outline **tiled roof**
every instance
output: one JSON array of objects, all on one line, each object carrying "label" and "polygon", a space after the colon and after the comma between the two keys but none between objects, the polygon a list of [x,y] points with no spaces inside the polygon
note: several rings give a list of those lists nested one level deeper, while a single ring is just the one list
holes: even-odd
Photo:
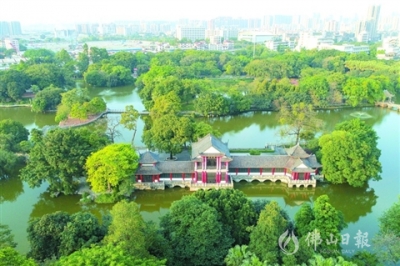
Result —
[{"label": "tiled roof", "polygon": [[261,155],[257,156],[233,156],[231,161],[229,165],[229,168],[284,168],[287,162],[290,158],[289,156],[285,155]]},{"label": "tiled roof", "polygon": [[315,155],[311,155],[310,157],[303,159],[302,159],[305,164],[311,168],[318,168],[323,166],[319,163],[318,162]]},{"label": "tiled roof", "polygon": [[162,173],[158,168],[152,165],[150,166],[142,166],[144,165],[140,166],[136,172],[136,175],[157,175]]},{"label": "tiled roof", "polygon": [[146,153],[140,154],[140,156],[139,163],[146,164],[150,164],[157,163],[159,160],[158,154],[148,151],[144,152]]},{"label": "tiled roof", "polygon": [[290,157],[285,166],[285,168],[291,169],[292,170],[299,166],[299,165],[303,164],[303,161],[299,158]]},{"label": "tiled roof", "polygon": [[306,158],[310,156],[307,152],[305,152],[303,148],[298,144],[288,149],[285,149],[287,153],[287,155],[299,158]]},{"label": "tiled roof", "polygon": [[230,157],[230,153],[226,143],[223,143],[221,140],[210,134],[208,134],[197,142],[193,143],[192,146],[192,159],[196,158],[196,157],[204,152],[208,149],[212,147],[213,147],[221,153],[228,157]]},{"label": "tiled roof", "polygon": [[159,168],[162,173],[192,173],[194,170],[194,163],[190,161],[162,161],[157,164],[158,170]]}]

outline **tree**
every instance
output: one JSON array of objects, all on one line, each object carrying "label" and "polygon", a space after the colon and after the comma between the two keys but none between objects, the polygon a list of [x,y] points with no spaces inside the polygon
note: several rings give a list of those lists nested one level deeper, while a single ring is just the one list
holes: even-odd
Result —
[{"label": "tree", "polygon": [[107,77],[105,73],[98,70],[91,70],[84,73],[84,79],[86,83],[92,86],[99,87],[105,87],[107,83]]},{"label": "tree", "polygon": [[106,130],[106,134],[109,138],[112,144],[113,142],[114,144],[116,138],[121,136],[121,132],[117,129],[120,125],[120,121],[118,117],[108,117],[106,121],[107,123]]},{"label": "tree", "polygon": [[157,97],[154,101],[154,105],[153,106],[150,110],[150,114],[153,119],[155,119],[159,118],[164,115],[168,114],[172,114],[177,115],[181,110],[181,101],[174,91],[172,91],[168,93],[168,94]]},{"label": "tree", "polygon": [[54,87],[55,86],[52,86],[45,88],[37,93],[32,101],[32,111],[36,113],[39,113],[51,110],[56,110],[58,105],[61,103],[61,94],[63,91],[62,89]]},{"label": "tree", "polygon": [[79,212],[70,216],[70,220],[64,228],[64,229],[60,234],[61,243],[60,244],[60,254],[65,256],[70,254],[83,248],[91,246],[93,244],[100,242],[104,237],[107,231],[107,224],[103,225],[100,224],[98,219],[93,214],[86,212]]},{"label": "tree", "polygon": [[78,56],[76,64],[76,68],[77,67],[80,74],[82,76],[84,72],[88,69],[89,65],[89,55],[88,57],[87,53],[81,52],[83,53],[79,53]]},{"label": "tree", "polygon": [[114,205],[110,212],[112,216],[112,221],[103,243],[121,247],[127,254],[141,258],[149,257],[148,249],[148,245],[146,237],[146,224],[141,216],[139,206],[134,202],[120,201]]},{"label": "tree", "polygon": [[104,48],[90,47],[90,52],[89,50],[90,58],[94,64],[97,63],[101,62],[104,59],[108,59],[109,57],[107,50]]},{"label": "tree", "polygon": [[19,151],[19,142],[28,140],[29,132],[23,125],[22,123],[10,119],[0,120],[0,136],[5,137],[7,138],[6,147],[7,145],[9,151],[15,151],[13,152]]},{"label": "tree", "polygon": [[332,133],[324,135],[320,138],[319,143],[321,148],[323,172],[327,180],[335,184],[347,183],[352,186],[356,187],[360,187],[370,180],[380,180],[381,165],[379,161],[380,151],[377,147],[377,137],[376,132],[362,121],[358,119],[353,119],[337,125]]},{"label": "tree", "polygon": [[0,72],[0,101],[6,101],[11,100],[16,101],[20,100],[22,96],[29,88],[31,84],[31,80],[25,72],[12,69],[11,69]]},{"label": "tree", "polygon": [[201,137],[202,138],[208,134],[212,134],[217,137],[221,137],[221,133],[218,130],[214,129],[211,125],[203,121],[195,121],[193,127],[193,134],[191,138],[191,141],[194,142],[198,141]]},{"label": "tree", "polygon": [[107,224],[101,226],[98,220],[93,214],[82,212],[80,212],[70,215],[64,212],[54,212],[56,213],[46,214],[40,218],[36,218],[30,221],[28,225],[28,240],[31,245],[31,249],[27,255],[39,261],[41,261],[54,257],[58,258],[62,255],[68,255],[82,248],[88,247],[92,244],[100,242],[106,233],[107,228]]},{"label": "tree", "polygon": [[38,49],[31,49],[27,50],[24,54],[24,57],[28,59],[29,64],[36,64],[49,63],[53,63],[55,59],[55,53],[50,50],[42,48]]},{"label": "tree", "polygon": [[34,219],[29,222],[27,230],[28,234],[27,238],[30,243],[31,250],[29,251],[28,256],[36,260],[41,261],[52,258],[54,255],[57,259],[61,254],[60,246],[61,244],[61,240],[60,236],[64,229],[70,221],[70,215],[64,212],[55,212],[55,213],[43,215],[41,218]]},{"label": "tree", "polygon": [[84,176],[84,165],[87,157],[92,153],[100,149],[109,143],[107,137],[97,132],[93,132],[86,128],[68,129],[58,129],[50,130],[45,136],[37,138],[31,151],[27,165],[21,172],[21,179],[25,181],[32,187],[36,187],[41,185],[43,181],[49,182],[49,190],[54,193],[74,194],[76,187],[76,179]]},{"label": "tree", "polygon": [[315,219],[313,210],[309,204],[302,204],[302,205],[295,215],[295,226],[296,232],[298,237],[307,236],[308,232],[312,232],[311,222]]},{"label": "tree", "polygon": [[229,249],[228,254],[225,258],[224,261],[225,262],[227,266],[238,266],[251,265],[253,266],[258,265],[262,266],[266,265],[266,262],[262,263],[256,255],[251,252],[247,250],[249,248],[245,245],[241,245],[243,246],[236,245],[235,247]]},{"label": "tree", "polygon": [[[74,105],[75,105],[73,113],[77,118],[82,117],[87,117],[87,104],[90,100],[87,89],[80,89],[76,88],[61,94],[61,104],[57,107],[57,111],[55,119],[56,122],[59,122],[68,118]],[[86,102],[86,106],[84,109],[83,106]]]},{"label": "tree", "polygon": [[235,240],[234,244],[242,245],[243,244],[248,244],[249,240],[248,227],[255,225],[257,217],[254,207],[251,201],[245,196],[243,192],[236,190],[217,190],[213,189],[208,191],[200,190],[193,195],[208,205],[216,209],[220,217],[220,221],[225,229]]},{"label": "tree", "polygon": [[309,265],[312,266],[356,266],[358,265],[348,261],[347,261],[342,257],[340,256],[336,258],[334,257],[325,258],[322,256],[318,254],[314,256],[314,258],[309,260]]},{"label": "tree", "polygon": [[68,266],[72,265],[76,266],[99,265],[135,265],[158,266],[162,266],[166,265],[166,260],[159,260],[152,258],[141,258],[135,254],[134,256],[125,251],[124,249],[119,246],[109,245],[100,246],[96,245],[89,248],[85,248],[78,251],[66,257],[61,257],[59,261],[55,263],[55,266]]},{"label": "tree", "polygon": [[15,248],[17,245],[18,244],[14,242],[14,237],[11,232],[11,231],[7,225],[0,224],[0,249],[7,247]]},{"label": "tree", "polygon": [[348,97],[347,102],[353,106],[357,106],[364,101],[366,101],[371,104],[379,100],[382,100],[383,94],[383,90],[382,85],[380,81],[372,78],[360,77],[351,77],[347,79],[347,80],[343,88],[343,92]]},{"label": "tree", "polygon": [[380,229],[383,232],[391,232],[398,237],[400,237],[400,198],[399,198],[398,202],[394,203],[389,209],[385,211],[379,219]]},{"label": "tree", "polygon": [[221,265],[233,241],[228,232],[225,231],[218,219],[218,214],[216,210],[192,196],[188,196],[172,203],[169,213],[162,217],[160,223],[161,231],[172,250],[170,257],[167,258],[169,265]]},{"label": "tree", "polygon": [[297,103],[299,104],[294,104],[290,107],[283,106],[280,111],[280,116],[279,121],[282,125],[282,129],[280,133],[282,136],[291,135],[295,135],[296,139],[296,145],[300,140],[300,134],[304,131],[315,131],[322,126],[322,121],[316,118],[316,114],[313,110],[312,105],[307,105],[304,103]]},{"label": "tree", "polygon": [[131,146],[134,147],[134,140],[137,130],[137,121],[139,117],[139,112],[132,106],[134,105],[127,105],[129,106],[125,106],[125,112],[122,113],[120,123],[126,128],[133,131],[133,134],[131,142]]},{"label": "tree", "polygon": [[340,254],[341,249],[340,245],[341,241],[341,237],[340,232],[346,225],[343,218],[343,214],[335,209],[329,202],[329,198],[326,194],[318,197],[314,204],[313,210],[314,218],[311,222],[310,228],[312,231],[308,232],[307,238],[311,246],[312,241],[311,240],[316,233],[323,241],[317,246],[317,250],[323,250],[322,256],[327,257],[332,256],[332,254]]},{"label": "tree", "polygon": [[[18,163],[18,157],[12,152],[7,151],[2,149],[0,149],[0,180],[4,178],[7,178],[9,175],[16,167]],[[0,138],[2,137],[0,134]]]},{"label": "tree", "polygon": [[215,93],[204,92],[199,95],[195,102],[195,110],[205,116],[219,116],[228,114],[229,110],[229,101],[220,93],[215,92]]},{"label": "tree", "polygon": [[288,229],[289,225],[289,221],[282,216],[280,207],[277,202],[273,201],[271,203],[267,204],[265,208],[261,213],[256,226],[252,230],[250,234],[250,239],[249,248],[251,252],[252,252],[263,261],[267,261],[272,264],[279,262],[280,256],[278,242],[279,237]]},{"label": "tree", "polygon": [[181,129],[182,119],[172,114],[167,114],[153,121],[153,124],[150,130],[144,131],[143,136],[143,140],[147,147],[153,149],[155,148],[161,151],[168,152],[170,155],[170,159],[172,159],[174,154],[181,152],[187,138],[185,134]]},{"label": "tree", "polygon": [[395,203],[387,210],[383,214],[379,219],[379,223],[380,229],[378,233],[373,240],[373,247],[380,261],[381,262],[388,265],[390,264],[397,265],[400,261],[400,224],[399,220],[400,206],[400,197],[399,201]]},{"label": "tree", "polygon": [[126,144],[111,144],[96,152],[90,155],[87,160],[85,166],[87,170],[87,180],[91,185],[93,191],[97,193],[111,192],[113,190],[114,193],[122,192],[125,193],[128,191],[120,191],[120,187],[122,183],[128,182],[132,184],[132,178],[138,165],[138,156],[132,147]]},{"label": "tree", "polygon": [[11,247],[2,247],[4,248],[0,248],[0,266],[35,266],[37,265],[34,260],[30,259],[28,259],[24,256],[18,253],[16,250]]}]

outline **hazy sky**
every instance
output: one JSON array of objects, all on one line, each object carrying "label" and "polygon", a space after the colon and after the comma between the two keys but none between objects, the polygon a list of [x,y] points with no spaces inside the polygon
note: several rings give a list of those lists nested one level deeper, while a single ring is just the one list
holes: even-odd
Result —
[{"label": "hazy sky", "polygon": [[370,4],[381,4],[381,15],[396,13],[400,12],[400,0],[334,0],[330,1],[324,0],[229,0],[205,0],[201,1],[187,0],[1,0],[2,4],[0,10],[0,21],[7,21],[14,20],[21,21],[22,24],[41,23],[62,24],[80,22],[106,22],[122,20],[176,20],[180,18],[203,19],[210,19],[218,16],[249,17],[259,18],[267,14],[305,14],[320,13],[324,15],[331,15],[348,17],[358,14],[360,18],[364,17]]}]

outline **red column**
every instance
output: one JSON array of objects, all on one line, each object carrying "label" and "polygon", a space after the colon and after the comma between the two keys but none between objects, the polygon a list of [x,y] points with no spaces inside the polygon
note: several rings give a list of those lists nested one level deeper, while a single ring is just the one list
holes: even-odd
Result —
[{"label": "red column", "polygon": [[170,173],[170,179],[172,182],[172,173]]},{"label": "red column", "polygon": [[285,169],[284,167],[284,175],[286,175],[287,171],[286,167]]},{"label": "red column", "polygon": [[260,168],[260,175],[262,175],[263,171],[262,172],[262,168]]},{"label": "red column", "polygon": [[272,174],[273,176],[275,172],[275,168],[272,168]]},{"label": "red column", "polygon": [[184,182],[185,180],[185,173],[182,173],[182,178]]},{"label": "red column", "polygon": [[141,182],[143,182],[143,175],[140,175]]},{"label": "red column", "polygon": [[218,185],[219,182],[219,177],[220,173],[218,171],[216,174],[216,180],[215,180]]},{"label": "red column", "polygon": [[198,174],[197,171],[194,173],[194,182],[197,183]]},{"label": "red column", "polygon": [[207,172],[205,172],[204,171],[205,181],[204,183],[207,183]]}]

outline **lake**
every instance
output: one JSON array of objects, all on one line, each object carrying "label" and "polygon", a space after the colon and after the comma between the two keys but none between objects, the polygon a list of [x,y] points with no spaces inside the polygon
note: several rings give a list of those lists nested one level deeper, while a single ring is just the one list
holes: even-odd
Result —
[{"label": "lake", "polygon": [[[235,188],[241,190],[252,200],[258,199],[275,200],[292,218],[303,202],[313,202],[319,195],[328,194],[332,205],[343,212],[348,226],[342,233],[349,233],[351,238],[348,247],[343,246],[344,249],[357,251],[354,237],[358,231],[367,232],[370,240],[378,232],[378,217],[397,200],[400,193],[400,113],[382,108],[371,107],[366,108],[319,111],[318,115],[326,124],[325,130],[331,131],[337,123],[353,118],[355,112],[362,112],[372,116],[364,121],[373,126],[379,136],[378,147],[382,152],[380,160],[382,164],[382,180],[370,182],[368,186],[361,188],[355,188],[345,185],[318,184],[316,189],[288,189],[284,184],[264,183],[241,183],[235,184]],[[29,244],[26,239],[26,230],[29,219],[56,211],[65,211],[69,213],[85,210],[90,211],[99,217],[113,206],[96,204],[84,205],[79,204],[80,196],[61,196],[53,199],[46,191],[46,183],[38,188],[31,189],[27,184],[20,181],[16,175],[12,178],[0,181],[0,223],[9,225],[18,244],[17,249],[24,254],[29,250]],[[222,133],[222,140],[232,148],[260,148],[268,144],[276,144],[285,143],[290,140],[279,137],[279,131],[278,114],[273,112],[251,112],[235,116],[207,119],[211,125]],[[174,188],[163,191],[140,191],[134,192],[135,201],[140,205],[141,212],[145,220],[152,220],[157,222],[159,217],[167,213],[171,203],[191,193],[187,190]],[[91,96],[100,96],[104,98],[109,109],[123,109],[125,105],[132,104],[137,110],[142,111],[144,107],[136,91],[132,86],[113,89],[90,89]],[[26,128],[43,128],[56,125],[54,121],[55,113],[39,114],[31,113],[29,108],[2,108],[0,112],[0,119],[10,118],[23,123]],[[138,123],[138,130],[135,140],[135,146],[144,147],[141,138],[144,124],[141,119]],[[131,132],[120,126],[121,136],[115,141],[120,142],[131,142]]]}]

